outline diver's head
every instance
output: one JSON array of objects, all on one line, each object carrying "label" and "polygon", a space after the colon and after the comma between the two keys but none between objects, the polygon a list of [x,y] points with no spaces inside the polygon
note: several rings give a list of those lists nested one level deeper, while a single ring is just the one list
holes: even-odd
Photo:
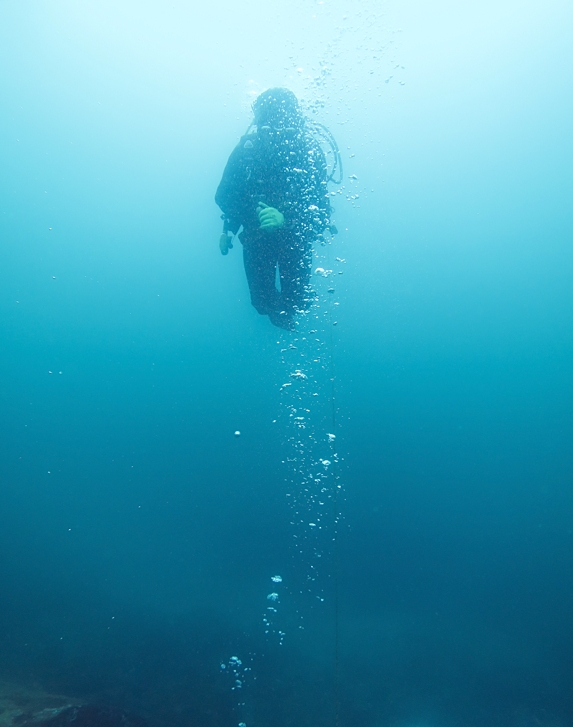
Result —
[{"label": "diver's head", "polygon": [[271,133],[276,132],[293,131],[298,132],[304,124],[304,119],[296,95],[286,88],[271,88],[259,95],[253,104],[253,111],[258,131]]}]

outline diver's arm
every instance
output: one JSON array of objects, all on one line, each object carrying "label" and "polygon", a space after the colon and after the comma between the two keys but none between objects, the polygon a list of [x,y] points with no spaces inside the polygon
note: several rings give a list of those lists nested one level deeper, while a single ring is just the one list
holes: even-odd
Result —
[{"label": "diver's arm", "polygon": [[235,235],[241,226],[243,219],[242,201],[244,197],[243,192],[244,167],[243,160],[242,147],[237,146],[231,154],[225,167],[221,181],[216,191],[215,200],[223,213],[225,221],[225,231],[228,231]]}]

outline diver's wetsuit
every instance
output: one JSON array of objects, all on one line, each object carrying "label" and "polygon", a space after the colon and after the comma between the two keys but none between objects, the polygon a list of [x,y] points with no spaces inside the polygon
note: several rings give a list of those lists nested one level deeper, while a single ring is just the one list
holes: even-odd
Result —
[{"label": "diver's wetsuit", "polygon": [[[244,264],[253,305],[260,314],[273,316],[283,310],[288,318],[298,310],[307,308],[307,293],[312,260],[312,243],[324,230],[329,223],[330,206],[327,190],[327,178],[325,157],[319,146],[303,127],[291,135],[259,132],[245,135],[229,157],[215,200],[225,215],[225,229],[235,234],[243,227],[239,237],[243,246]],[[260,202],[277,209],[285,215],[285,226],[273,231],[260,230],[257,207]],[[280,292],[275,285],[277,265],[279,270]]]}]

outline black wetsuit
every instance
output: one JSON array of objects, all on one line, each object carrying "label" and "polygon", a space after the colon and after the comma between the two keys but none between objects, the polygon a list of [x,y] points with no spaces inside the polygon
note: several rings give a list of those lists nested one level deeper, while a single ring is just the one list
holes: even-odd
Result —
[{"label": "black wetsuit", "polygon": [[[276,140],[254,133],[244,135],[230,156],[215,198],[224,214],[226,229],[235,234],[243,227],[239,237],[243,246],[244,264],[253,306],[263,315],[283,311],[289,316],[308,306],[308,286],[312,261],[312,244],[329,224],[330,206],[327,190],[326,162],[323,152],[311,136],[303,129],[289,136],[285,133]],[[271,231],[261,231],[257,211],[260,201],[277,209],[286,217],[284,227]],[[280,292],[275,285],[277,265],[279,270]]]}]

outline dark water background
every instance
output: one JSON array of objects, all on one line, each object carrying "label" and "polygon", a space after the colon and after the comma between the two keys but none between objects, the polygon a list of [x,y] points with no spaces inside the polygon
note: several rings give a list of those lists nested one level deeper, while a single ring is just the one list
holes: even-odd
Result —
[{"label": "dark water background", "polygon": [[[9,1],[0,4],[0,209],[2,354],[0,358],[0,678],[132,708],[157,725],[334,725],[358,726],[573,725],[572,269],[572,9],[566,2],[499,3],[466,9],[445,1],[438,5],[307,2],[197,7],[186,4]],[[314,338],[281,355],[296,336],[278,332],[250,308],[238,246],[224,259],[218,253],[219,218],[212,198],[226,158],[248,124],[252,95],[270,85],[289,85],[329,125],[342,147],[347,177],[335,203],[339,235],[316,263],[334,269],[335,294],[322,292]],[[298,463],[308,472],[330,452],[325,435],[332,430],[330,376],[334,364],[341,520],[337,557],[332,553],[332,488],[321,536],[295,525],[286,495],[300,496],[289,439],[309,434],[293,428],[282,384],[302,364],[318,394],[307,418],[316,440]],[[274,573],[284,577],[276,621],[267,636],[261,623]],[[316,581],[306,588],[310,557],[296,553],[294,533],[323,556]],[[221,665],[235,655],[251,667],[240,694]],[[335,677],[334,579],[339,587],[339,687]]]}]

